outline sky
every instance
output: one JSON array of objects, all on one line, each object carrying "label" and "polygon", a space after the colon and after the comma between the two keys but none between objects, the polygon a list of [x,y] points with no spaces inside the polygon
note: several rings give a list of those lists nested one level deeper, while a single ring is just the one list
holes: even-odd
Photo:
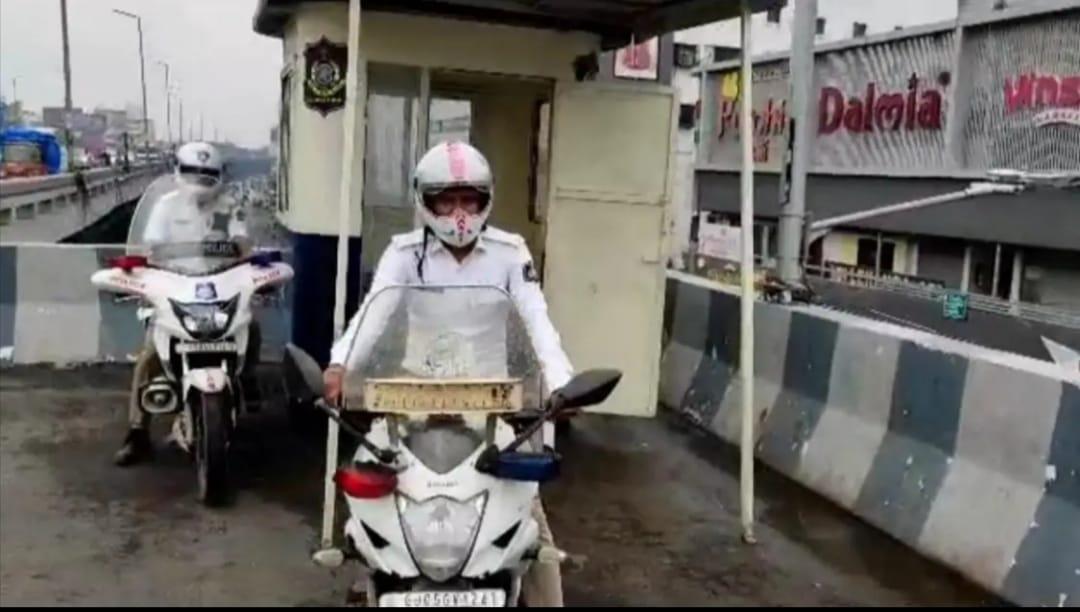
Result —
[{"label": "sky", "polygon": [[[68,0],[68,10],[73,106],[91,110],[98,105],[116,109],[142,102],[136,21],[112,13],[113,8],[139,14],[142,18],[145,51],[148,114],[158,134],[163,134],[166,113],[165,70],[157,61],[168,62],[170,83],[183,100],[185,124],[194,124],[196,131],[201,113],[207,139],[215,125],[221,138],[243,146],[256,147],[269,144],[270,130],[277,120],[282,49],[280,40],[255,34],[251,26],[256,0]],[[12,100],[12,78],[16,79],[17,95],[27,109],[40,112],[42,106],[62,106],[64,102],[62,43],[59,0],[0,0],[0,96]],[[174,96],[172,107],[173,132],[178,131],[178,105]]]},{"label": "sky", "polygon": [[[957,13],[957,0],[818,0],[818,16],[826,19],[825,33],[816,38],[818,44],[852,37],[852,24],[857,21],[867,24],[867,33],[872,34],[890,31],[896,26],[907,27],[956,19]],[[788,4],[782,11],[781,24],[766,24],[766,14],[755,14],[753,21],[752,44],[755,54],[784,50],[790,47],[793,4],[799,0],[788,0]],[[677,41],[692,44],[702,44],[738,46],[740,37],[738,19],[685,30],[677,35]]]},{"label": "sky", "polygon": [[[162,134],[166,112],[164,70],[159,61],[169,62],[171,83],[183,99],[185,124],[197,126],[201,114],[208,139],[216,126],[221,137],[241,145],[254,147],[268,144],[271,126],[277,122],[282,47],[280,40],[255,34],[250,26],[257,0],[68,0],[73,106],[91,109],[99,105],[118,109],[141,100],[136,22],[113,13],[113,8],[141,14],[144,31],[148,108],[158,134]],[[42,106],[63,106],[64,96],[59,0],[0,0],[0,96],[12,100],[12,79],[17,79],[17,96],[25,108],[39,111]],[[848,37],[852,21],[868,21],[870,33],[956,17],[956,0],[820,0],[818,13],[828,19],[826,40]],[[738,25],[729,23],[685,33],[679,40],[704,44],[738,44]],[[763,28],[754,50],[760,52],[786,45],[790,37],[789,28]],[[172,111],[173,132],[178,130],[177,104],[174,99]]]}]

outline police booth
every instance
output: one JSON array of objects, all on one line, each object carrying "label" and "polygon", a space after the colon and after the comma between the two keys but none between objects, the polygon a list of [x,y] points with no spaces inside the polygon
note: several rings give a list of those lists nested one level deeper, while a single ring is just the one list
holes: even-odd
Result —
[{"label": "police booth", "polygon": [[[576,370],[606,366],[624,371],[621,384],[599,412],[652,417],[657,401],[665,281],[664,264],[671,213],[678,100],[671,88],[649,82],[615,82],[596,78],[601,54],[662,33],[742,15],[741,0],[552,0],[360,0],[358,40],[349,40],[349,3],[344,1],[260,0],[254,20],[255,31],[283,40],[279,138],[279,217],[291,234],[295,267],[293,341],[324,361],[331,341],[340,195],[343,174],[350,172],[348,315],[352,315],[379,256],[392,235],[415,227],[409,173],[426,148],[444,139],[468,140],[487,156],[496,175],[492,224],[524,236],[540,270],[550,313]],[[350,52],[357,62],[357,108],[347,124],[346,82]],[[752,13],[784,4],[783,0],[746,0]],[[350,144],[342,133],[348,123],[353,125]]]}]

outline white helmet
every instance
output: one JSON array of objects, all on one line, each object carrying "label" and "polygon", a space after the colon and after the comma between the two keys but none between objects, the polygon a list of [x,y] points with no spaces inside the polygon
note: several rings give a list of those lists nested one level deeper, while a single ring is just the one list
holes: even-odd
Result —
[{"label": "white helmet", "polygon": [[199,195],[210,195],[220,189],[223,184],[224,163],[221,155],[214,145],[203,142],[192,142],[183,145],[176,151],[176,176],[179,183],[195,191]]},{"label": "white helmet", "polygon": [[[416,167],[413,179],[413,188],[415,205],[425,225],[442,241],[453,246],[465,246],[475,241],[484,227],[493,205],[494,193],[492,173],[487,160],[477,149],[463,142],[451,141],[435,145],[421,158]],[[469,214],[459,209],[449,216],[438,216],[429,207],[427,199],[447,189],[465,187],[475,189],[485,196],[481,210],[476,214]]]}]

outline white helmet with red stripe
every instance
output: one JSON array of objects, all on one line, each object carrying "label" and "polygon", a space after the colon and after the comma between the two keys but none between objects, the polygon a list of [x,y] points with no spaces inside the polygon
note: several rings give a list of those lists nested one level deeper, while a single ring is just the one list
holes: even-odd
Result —
[{"label": "white helmet with red stripe", "polygon": [[[435,145],[421,158],[416,167],[413,179],[413,186],[415,205],[425,225],[442,241],[453,246],[465,246],[475,241],[483,229],[492,208],[494,191],[492,172],[486,159],[477,149],[463,142],[451,141]],[[438,216],[430,209],[430,199],[444,190],[462,187],[476,189],[482,196],[482,206],[477,214],[470,214],[459,209],[446,216]]]}]

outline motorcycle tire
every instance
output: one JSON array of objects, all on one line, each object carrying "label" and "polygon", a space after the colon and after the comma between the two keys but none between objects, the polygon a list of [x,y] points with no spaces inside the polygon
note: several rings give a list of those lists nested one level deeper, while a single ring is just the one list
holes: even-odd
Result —
[{"label": "motorcycle tire", "polygon": [[196,393],[194,399],[198,417],[196,426],[195,457],[198,480],[198,500],[206,506],[220,506],[227,502],[229,491],[228,463],[229,413],[230,405],[228,396],[224,393],[202,394]]}]

